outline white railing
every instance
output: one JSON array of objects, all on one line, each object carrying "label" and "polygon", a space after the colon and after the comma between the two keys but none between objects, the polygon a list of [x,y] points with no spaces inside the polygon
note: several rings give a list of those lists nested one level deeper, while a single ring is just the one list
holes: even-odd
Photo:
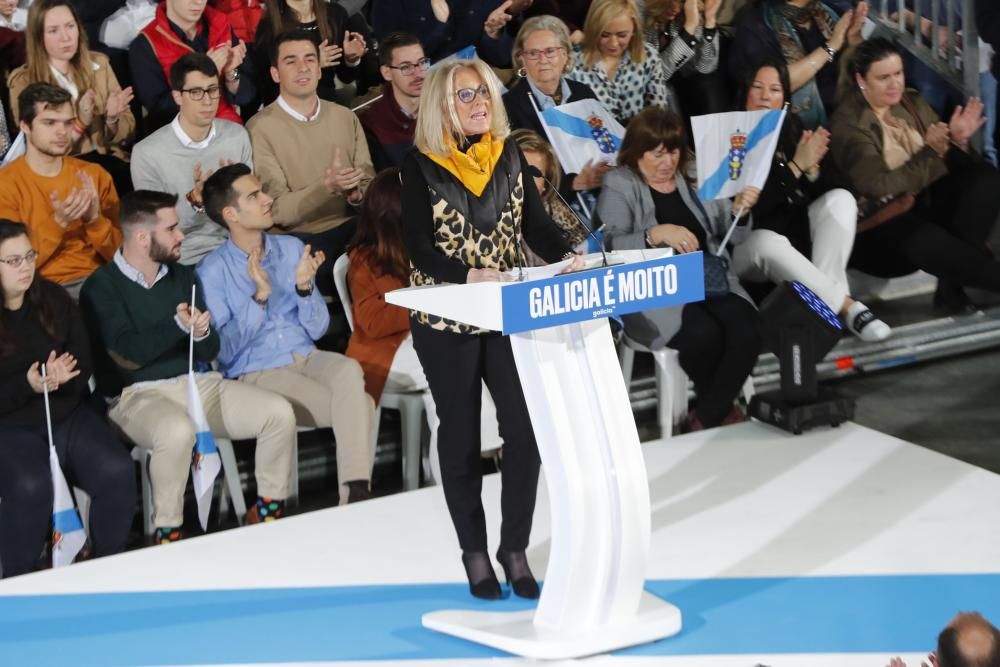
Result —
[{"label": "white railing", "polygon": [[[875,22],[878,31],[892,34],[901,45],[947,80],[970,96],[979,94],[979,46],[978,33],[974,18],[975,14],[974,0],[871,0],[869,17]],[[905,11],[896,10],[901,3]]]}]

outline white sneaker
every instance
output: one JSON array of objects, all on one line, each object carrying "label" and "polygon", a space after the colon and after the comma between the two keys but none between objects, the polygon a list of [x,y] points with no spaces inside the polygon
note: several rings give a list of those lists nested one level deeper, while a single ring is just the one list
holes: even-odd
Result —
[{"label": "white sneaker", "polygon": [[844,319],[847,327],[854,335],[867,342],[877,342],[887,339],[892,333],[891,328],[884,322],[876,317],[869,308],[859,301],[855,301],[849,308]]}]

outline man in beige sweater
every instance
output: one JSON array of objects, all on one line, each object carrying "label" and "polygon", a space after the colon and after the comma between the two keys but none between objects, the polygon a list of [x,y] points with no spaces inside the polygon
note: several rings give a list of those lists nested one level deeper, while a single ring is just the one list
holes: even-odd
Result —
[{"label": "man in beige sweater", "polygon": [[279,86],[279,98],[252,117],[247,126],[251,137],[256,172],[267,194],[274,199],[272,213],[276,230],[293,234],[317,251],[323,251],[328,259],[318,272],[320,291],[329,295],[333,289],[330,266],[343,251],[353,232],[355,209],[361,202],[364,192],[375,174],[362,125],[353,112],[342,106],[320,99],[316,93],[320,75],[319,49],[308,32],[291,31],[276,38],[272,54],[271,76]]}]

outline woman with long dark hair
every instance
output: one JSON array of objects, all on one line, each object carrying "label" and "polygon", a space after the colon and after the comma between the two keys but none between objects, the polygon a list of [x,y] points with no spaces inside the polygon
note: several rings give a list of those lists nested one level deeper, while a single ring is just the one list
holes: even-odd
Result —
[{"label": "woman with long dark hair", "polygon": [[[79,311],[63,288],[34,274],[37,253],[32,247],[24,225],[0,218],[0,287],[3,291],[0,312],[0,505],[0,566],[4,577],[33,571],[51,527],[53,497],[43,393],[47,381],[50,403],[54,444],[69,485],[83,488],[91,497],[90,540],[92,555],[101,556],[124,551],[135,508],[134,468],[128,453],[103,421],[86,404],[91,366],[89,344]],[[42,378],[41,365],[45,364],[46,380]]]},{"label": "woman with long dark hair", "polygon": [[[573,268],[582,266],[545,211],[526,162],[515,142],[509,140],[509,128],[496,77],[483,61],[474,59],[442,62],[429,72],[422,92],[414,141],[415,148],[402,163],[403,208],[407,213],[405,232],[411,265],[411,285],[458,284],[509,279],[507,273],[525,264],[519,231],[533,250],[548,263],[573,256]],[[501,505],[503,519],[497,557],[516,595],[535,599],[540,593],[526,557],[541,461],[508,336],[417,311],[410,316],[413,341],[438,409],[441,475],[446,502],[456,529],[471,593],[479,598],[498,599],[502,593],[488,553],[485,515],[481,501],[480,431],[480,385],[484,380],[496,405],[504,447]]]},{"label": "woman with long dark hair", "polygon": [[324,100],[335,101],[336,79],[344,83],[359,83],[359,94],[362,88],[380,79],[376,54],[368,45],[373,42],[370,30],[361,14],[349,15],[340,3],[323,0],[274,0],[266,3],[265,12],[257,28],[253,51],[256,70],[259,74],[258,89],[262,104],[266,105],[278,97],[278,86],[270,75],[271,63],[271,50],[278,35],[296,29],[308,31],[319,48],[321,72],[318,94]]},{"label": "woman with long dark hair", "polygon": [[69,0],[35,0],[29,10],[26,34],[27,58],[25,64],[11,72],[8,80],[12,111],[17,122],[18,109],[17,98],[29,84],[38,82],[49,83],[67,90],[71,96],[77,115],[72,128],[73,143],[69,155],[98,164],[111,174],[119,196],[132,191],[130,170],[127,162],[136,124],[130,106],[133,96],[131,87],[122,89],[105,54],[90,50],[77,10]]}]

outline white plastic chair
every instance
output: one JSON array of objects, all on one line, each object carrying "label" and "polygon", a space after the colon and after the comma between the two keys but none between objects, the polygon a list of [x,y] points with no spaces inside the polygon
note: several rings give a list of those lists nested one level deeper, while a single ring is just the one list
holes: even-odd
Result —
[{"label": "white plastic chair", "polygon": [[[382,407],[399,411],[401,420],[401,430],[403,485],[404,491],[419,488],[420,466],[422,451],[422,429],[425,417],[423,391],[399,392],[384,390],[376,410],[372,438],[372,451],[374,452],[377,441]],[[333,278],[340,299],[343,305],[350,330],[354,329],[352,301],[347,280],[349,258],[346,253],[337,258],[333,267]]]}]

